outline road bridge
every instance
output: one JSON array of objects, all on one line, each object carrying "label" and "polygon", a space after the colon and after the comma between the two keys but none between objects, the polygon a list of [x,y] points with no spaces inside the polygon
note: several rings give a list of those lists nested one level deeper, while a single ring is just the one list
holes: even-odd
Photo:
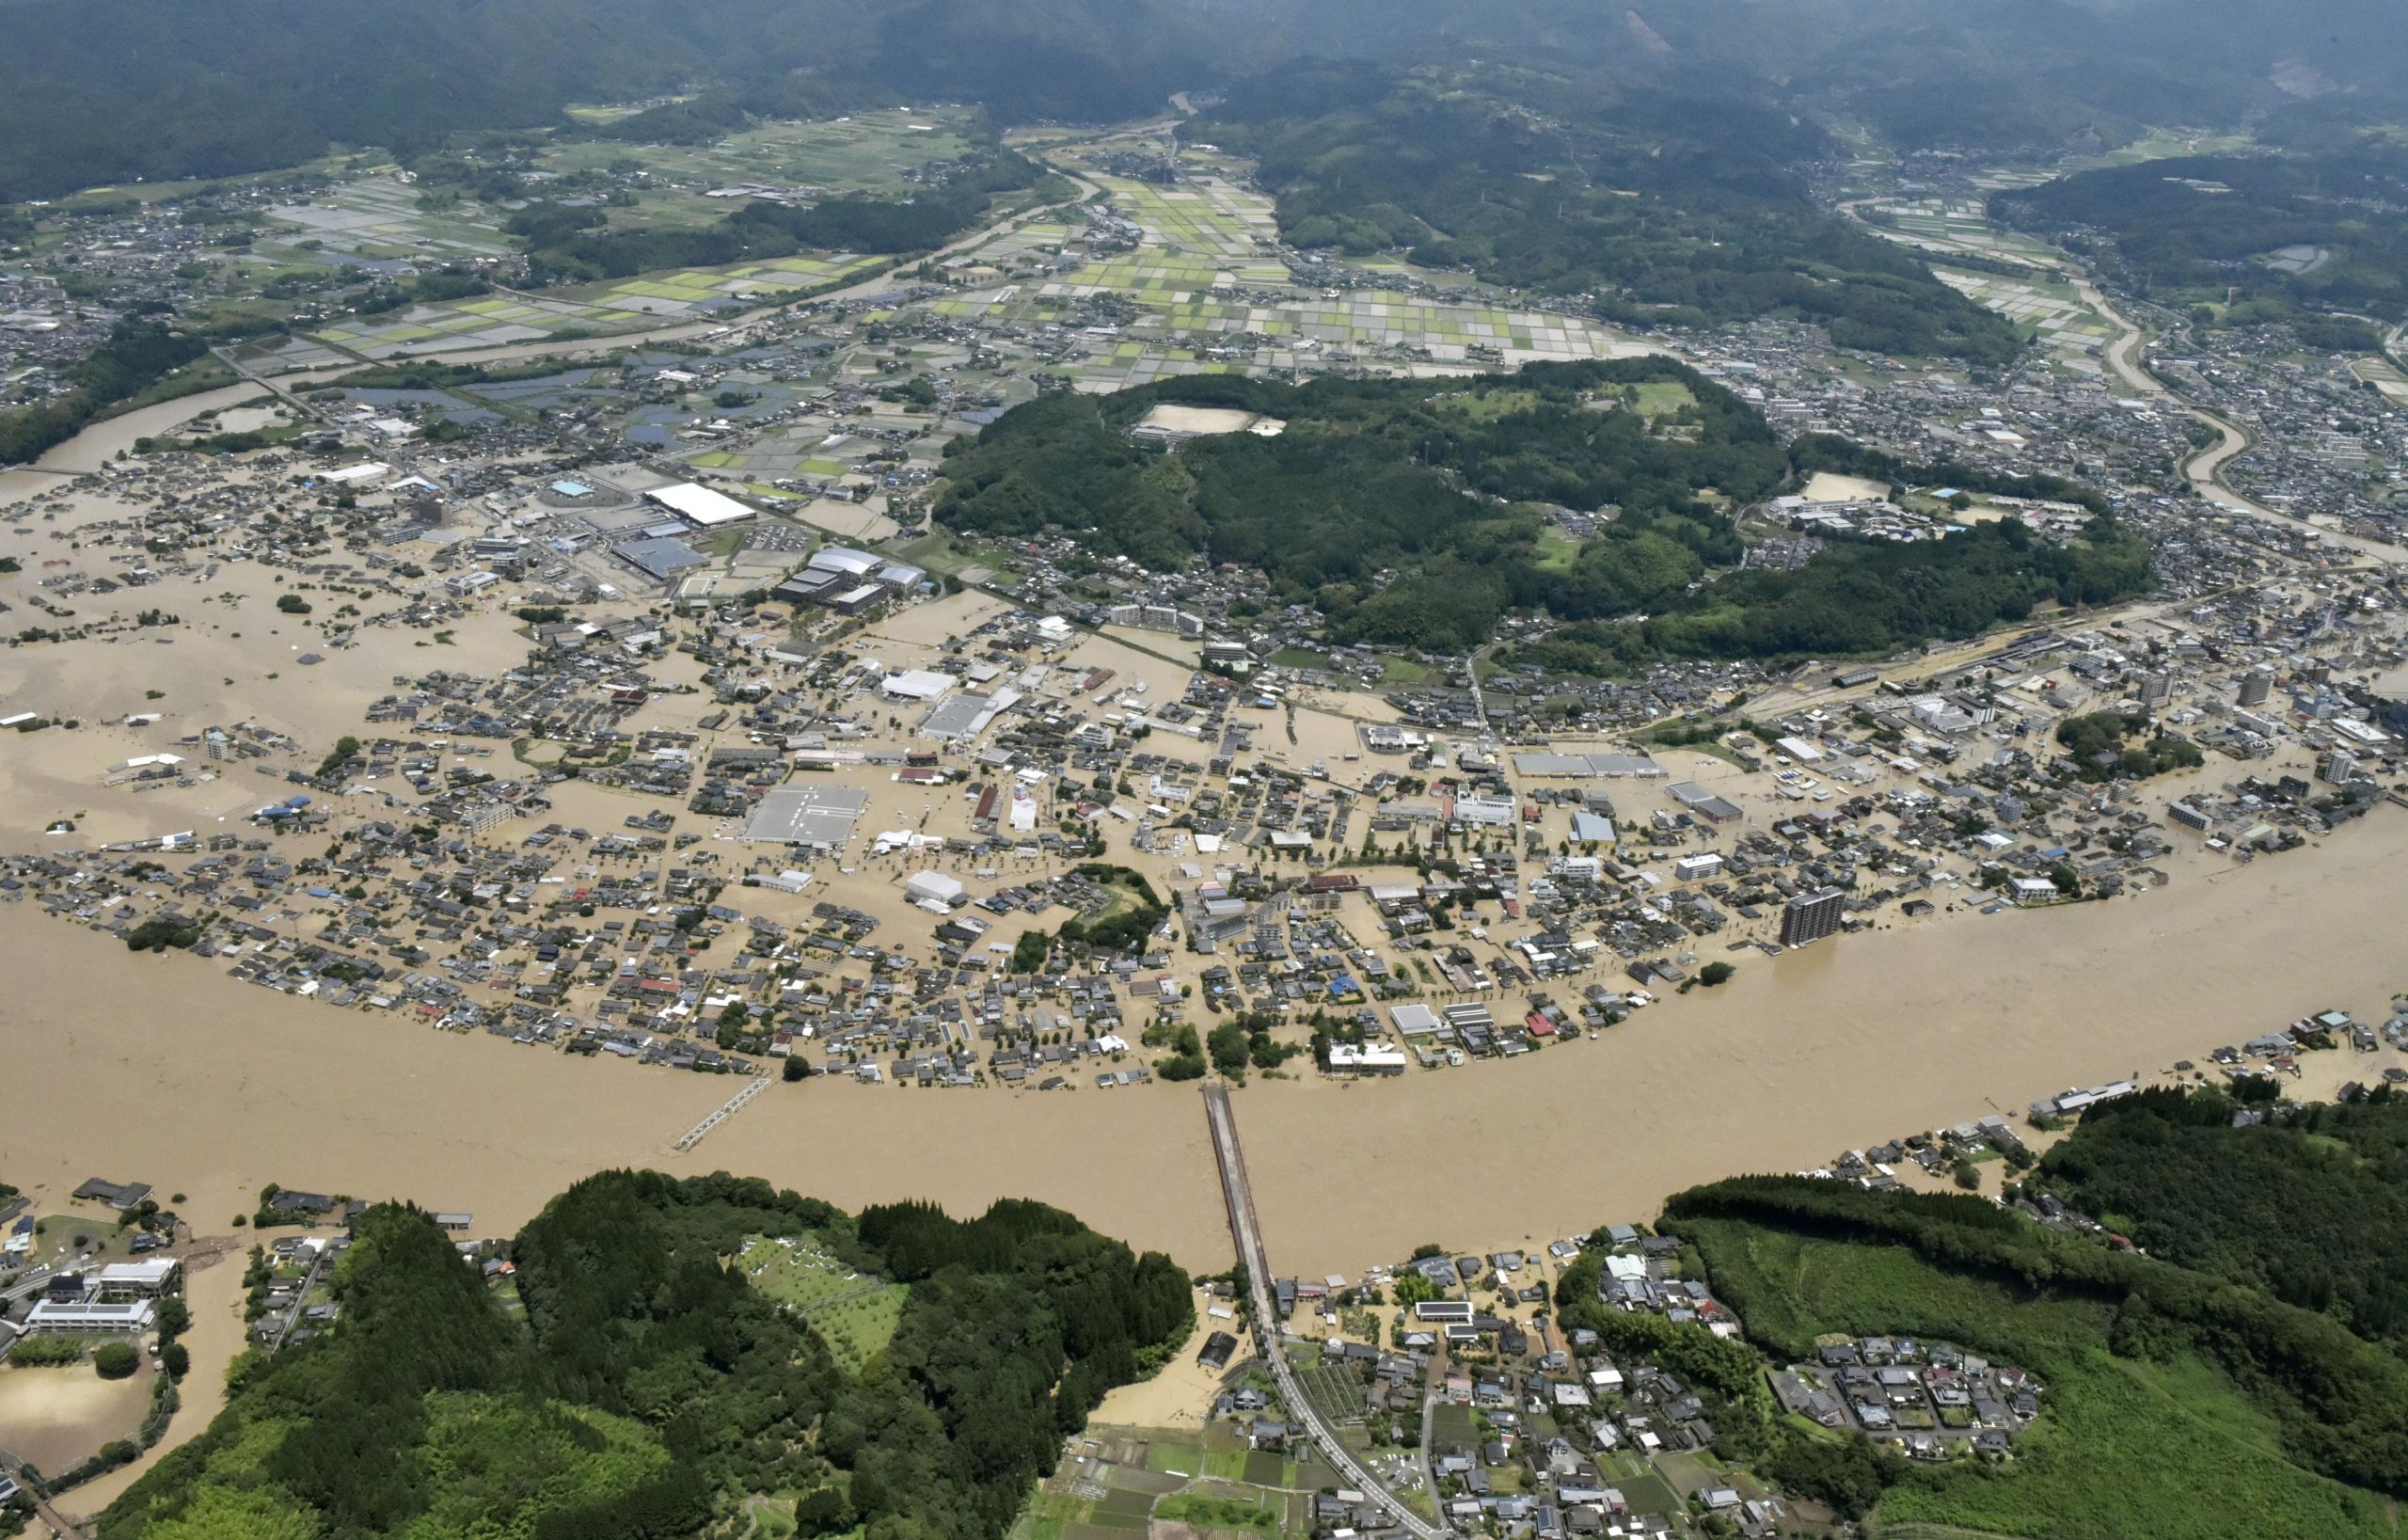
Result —
[{"label": "road bridge", "polygon": [[1310,1403],[1284,1351],[1282,1325],[1273,1303],[1272,1274],[1263,1245],[1226,1084],[1211,1079],[1203,1086],[1203,1095],[1237,1255],[1246,1273],[1257,1346],[1294,1421],[1303,1427],[1322,1456],[1373,1503],[1394,1515],[1401,1526],[1418,1540],[1451,1540],[1452,1531],[1421,1519],[1341,1438]]}]

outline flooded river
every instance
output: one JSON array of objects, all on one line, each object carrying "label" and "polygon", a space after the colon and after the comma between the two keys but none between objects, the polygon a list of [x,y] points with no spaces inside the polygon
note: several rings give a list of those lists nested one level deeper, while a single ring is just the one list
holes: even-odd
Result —
[{"label": "flooded river", "polygon": [[[1355,1271],[1429,1240],[1484,1246],[1650,1215],[1668,1192],[1729,1172],[1805,1167],[1854,1145],[2024,1104],[2042,1094],[2194,1057],[2329,1004],[2377,1014],[2408,978],[2396,933],[2408,901],[2408,816],[2386,805],[2344,839],[2127,900],[1910,926],[1742,962],[1731,984],[1654,1008],[1611,1033],[1522,1058],[1371,1084],[1258,1080],[1238,1096],[1239,1116],[1272,1255],[1284,1272]],[[968,1210],[1004,1194],[1038,1197],[1198,1269],[1222,1267],[1230,1254],[1196,1091],[1176,1086],[1045,1093],[776,1084],[684,1157],[668,1147],[736,1088],[733,1082],[435,1033],[404,1019],[349,1013],[240,985],[190,957],[134,958],[112,940],[21,910],[0,911],[0,949],[14,985],[0,1001],[11,1113],[0,1129],[0,1173],[55,1197],[91,1174],[188,1192],[200,1227],[218,1230],[268,1183],[474,1211],[478,1233],[508,1233],[566,1182],[612,1165],[755,1173],[848,1206],[919,1196]]]}]

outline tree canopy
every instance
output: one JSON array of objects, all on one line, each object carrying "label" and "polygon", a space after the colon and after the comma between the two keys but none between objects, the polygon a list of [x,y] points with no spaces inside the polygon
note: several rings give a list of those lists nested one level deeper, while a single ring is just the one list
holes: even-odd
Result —
[{"label": "tree canopy", "polygon": [[[514,1243],[523,1317],[511,1314],[425,1215],[389,1203],[367,1212],[335,1274],[338,1325],[250,1373],[209,1429],[162,1460],[103,1516],[109,1540],[212,1540],[218,1535],[521,1537],[525,1540],[667,1540],[690,1533],[752,1493],[788,1497],[813,1534],[866,1525],[894,1539],[997,1540],[1038,1477],[1100,1398],[1183,1340],[1191,1311],[1186,1276],[1161,1255],[1139,1256],[1044,1205],[1006,1201],[966,1222],[924,1204],[874,1209],[855,1220],[823,1202],[724,1175],[678,1181],[657,1173],[618,1171],[589,1178],[554,1199]],[[811,1233],[857,1269],[909,1285],[893,1341],[853,1375],[839,1366],[815,1327],[729,1263],[750,1238]]]},{"label": "tree canopy", "polygon": [[[1558,364],[1460,379],[1317,379],[1300,386],[1232,376],[1187,376],[1105,396],[1056,393],[1020,406],[948,451],[935,518],[958,528],[1013,538],[1068,532],[1090,550],[1172,570],[1197,560],[1260,569],[1282,601],[1314,605],[1339,641],[1463,651],[1492,638],[1509,611],[1542,611],[1573,624],[1514,657],[1559,669],[1614,675],[1664,659],[1869,654],[2025,617],[2041,602],[2090,605],[2137,593],[2149,579],[2146,546],[2115,526],[2097,495],[2055,481],[2014,482],[2027,494],[2075,497],[2099,511],[2080,540],[2052,544],[2012,519],[1922,543],[1840,539],[1796,570],[1732,570],[1743,550],[1729,507],[1760,500],[1800,474],[1845,456],[1814,436],[1785,452],[1766,421],[1733,393],[1672,359],[1648,358]],[[1192,438],[1166,454],[1147,448],[1131,431],[1158,405],[1230,407],[1283,421],[1275,437],[1242,432]],[[1562,508],[1603,515],[1585,543],[1556,537],[1552,515]]]}]

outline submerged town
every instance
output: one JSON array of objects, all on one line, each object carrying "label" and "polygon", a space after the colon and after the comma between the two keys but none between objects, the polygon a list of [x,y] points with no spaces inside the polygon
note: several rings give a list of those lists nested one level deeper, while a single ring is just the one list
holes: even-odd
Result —
[{"label": "submerged town", "polygon": [[[2277,325],[2207,332],[1975,212],[2002,169],[1953,156],[1817,167],[1815,191],[2027,332],[2011,364],[1971,368],[1846,347],[1801,321],[1610,327],[1563,298],[1287,243],[1248,163],[1159,124],[1025,135],[1062,183],[908,264],[838,251],[759,272],[687,271],[543,298],[492,227],[418,198],[409,173],[366,163],[47,213],[40,246],[0,261],[0,380],[34,399],[141,305],[193,306],[247,261],[314,262],[288,336],[210,354],[221,383],[103,421],[0,484],[2,910],[29,954],[70,927],[103,935],[119,967],[306,1000],[325,1032],[289,1072],[325,1076],[353,1034],[410,1035],[431,1062],[497,1038],[575,1100],[591,1059],[635,1085],[628,1162],[706,1172],[731,1126],[883,1098],[933,1132],[992,1103],[1030,1140],[1100,1098],[1211,1137],[1239,1267],[1196,1282],[1194,1332],[1154,1380],[1115,1389],[1012,1524],[1014,1540],[1256,1534],[1426,1540],[1865,1533],[1838,1485],[1776,1476],[1778,1435],[1877,1451],[1884,1484],[2053,1450],[2052,1373],[1931,1330],[1761,1331],[1721,1289],[1714,1215],[1538,1230],[1386,1194],[1444,1246],[1328,1271],[1260,1235],[1234,1125],[1281,1083],[1347,1085],[1312,1107],[1311,1170],[1334,1183],[1365,1119],[1421,1162],[1460,1158],[1415,1123],[1455,1098],[1595,1076],[1594,1115],[1680,1144],[1603,1056],[1634,1033],[1703,1034],[1729,998],[1781,1018],[1787,979],[1891,941],[2002,948],[2019,974],[2051,970],[2050,939],[2134,926],[2200,892],[2300,902],[2294,870],[2340,849],[2384,862],[2408,801],[2408,383],[2382,359],[2312,350]],[[1727,391],[1785,444],[1820,434],[2028,493],[1814,470],[1728,513],[1747,572],[1792,572],[1837,542],[1920,546],[2002,525],[2047,548],[2108,520],[2147,546],[2147,590],[1871,656],[1654,659],[1619,672],[1559,666],[1568,623],[1525,605],[1473,649],[1345,642],[1268,571],[1233,561],[1143,565],[1055,521],[1022,536],[947,520],[948,462],[1016,406],[1189,377],[1481,380],[1529,366],[1655,357],[1687,371],[1607,404],[1673,443],[1698,437],[1701,391]],[[357,1196],[331,1154],[205,1214],[177,1185],[224,1200],[226,1161],[195,1154],[190,1171],[113,1166],[0,1201],[0,1496],[65,1533],[79,1484],[107,1500],[194,1426],[183,1365],[259,1367],[340,1330]],[[2085,1212],[2033,1171],[2091,1108],[2208,1087],[2258,1109],[2408,1087],[2408,998],[2320,992],[2261,1019],[2181,1023],[2187,1056],[2101,1077],[2044,1063],[2040,1100],[1969,1082],[1949,1122],[1906,1129],[1870,1094],[1801,1173],[1858,1193],[1972,1193],[2055,1239],[2131,1252],[2129,1215]],[[858,1373],[893,1338],[908,1290],[807,1237],[758,1237],[737,1259]],[[824,179],[938,190],[964,114],[864,112]],[[582,195],[811,200],[801,170],[665,169],[660,156],[572,172]],[[526,1314],[508,1226],[435,1204],[488,1203],[437,1176],[406,1187],[514,1320]],[[1155,404],[1120,437],[1170,468],[1191,443],[1285,430],[1266,413],[1207,404]],[[10,1389],[50,1355],[95,1365],[96,1408],[12,1428]],[[358,288],[467,271],[483,296],[370,304]],[[1547,505],[1544,541],[1576,551],[1621,510]],[[1513,1163],[1464,1136],[1460,1156],[1506,1184]],[[1547,1129],[1554,1158],[1590,1160],[1578,1127]],[[185,1299],[215,1287],[215,1337]],[[1877,1018],[1882,978],[1846,982]]]}]

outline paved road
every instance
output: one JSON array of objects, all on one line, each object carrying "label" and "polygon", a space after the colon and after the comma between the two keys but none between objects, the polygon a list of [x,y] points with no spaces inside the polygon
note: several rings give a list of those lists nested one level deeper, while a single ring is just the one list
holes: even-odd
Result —
[{"label": "paved road", "polygon": [[2185,400],[2138,364],[2135,354],[2145,336],[2138,325],[2115,310],[2089,278],[2076,276],[2072,283],[2079,296],[2118,330],[2118,337],[2105,348],[2105,359],[2115,375],[2134,390],[2166,402],[2218,433],[2218,441],[2188,458],[2181,469],[2196,495],[2218,507],[2314,533],[2325,542],[2385,563],[2408,559],[2408,550],[2384,543],[2348,534],[2315,521],[2272,509],[2233,490],[2221,480],[2221,468],[2252,446],[2252,438],[2242,427]]},{"label": "paved road", "polygon": [[1237,1254],[1247,1273],[1252,1296],[1257,1346],[1294,1420],[1304,1427],[1322,1456],[1377,1505],[1390,1512],[1417,1540],[1451,1540],[1452,1531],[1420,1519],[1340,1438],[1311,1405],[1285,1354],[1272,1295],[1272,1275],[1262,1243],[1226,1086],[1207,1080],[1203,1093]]}]

